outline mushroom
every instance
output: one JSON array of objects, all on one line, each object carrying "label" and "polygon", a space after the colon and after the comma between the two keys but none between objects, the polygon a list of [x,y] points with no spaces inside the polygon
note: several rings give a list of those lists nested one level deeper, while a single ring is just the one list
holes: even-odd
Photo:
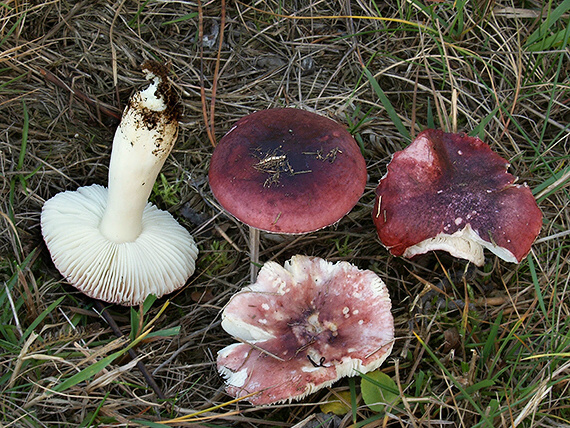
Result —
[{"label": "mushroom", "polygon": [[260,111],[241,118],[220,141],[213,152],[209,172],[210,186],[215,197],[225,210],[250,227],[250,251],[252,262],[256,264],[259,230],[284,234],[300,234],[315,231],[337,222],[353,208],[363,193],[367,178],[366,164],[358,146],[351,134],[341,124],[320,115],[299,109],[287,108],[278,108]]},{"label": "mushroom", "polygon": [[253,404],[260,405],[299,399],[331,384],[342,377],[370,371],[379,367],[390,354],[394,339],[394,326],[389,295],[385,285],[375,273],[369,270],[361,270],[347,262],[330,263],[320,258],[296,255],[282,266],[274,262],[266,262],[259,273],[256,283],[243,289],[232,297],[222,314],[222,328],[242,342],[229,345],[218,352],[217,365],[219,372],[225,379],[227,393],[238,398],[243,397]]},{"label": "mushroom", "polygon": [[167,69],[154,62],[144,62],[143,70],[152,82],[147,89],[137,92],[130,98],[114,137],[109,172],[108,188],[96,184],[57,194],[44,204],[41,216],[41,226],[44,239],[56,267],[69,282],[88,296],[111,303],[134,305],[143,302],[148,295],[153,294],[159,297],[181,287],[194,271],[198,251],[191,234],[168,213],[147,202],[155,180],[177,138],[180,111],[177,97],[167,80]]},{"label": "mushroom", "polygon": [[409,258],[433,250],[444,250],[456,257],[467,259],[480,267],[484,262],[483,248],[487,249],[506,261],[518,263],[527,255],[541,228],[542,214],[527,184],[515,184],[515,178],[506,172],[509,164],[480,139],[461,134],[446,133],[440,130],[428,129],[419,134],[413,143],[405,149],[394,154],[385,176],[381,179],[377,188],[373,219],[381,242],[392,254]]}]

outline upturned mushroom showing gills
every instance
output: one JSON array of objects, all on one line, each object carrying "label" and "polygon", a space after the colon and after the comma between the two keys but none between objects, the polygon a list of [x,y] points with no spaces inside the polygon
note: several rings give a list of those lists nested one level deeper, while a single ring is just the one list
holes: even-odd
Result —
[{"label": "upturned mushroom showing gills", "polygon": [[331,263],[319,258],[296,255],[283,266],[270,261],[261,268],[256,283],[243,289],[232,297],[222,314],[222,328],[242,342],[230,345],[218,352],[217,365],[219,371],[226,381],[226,392],[233,397],[243,397],[253,404],[262,405],[300,399],[308,394],[330,385],[340,378],[370,371],[379,367],[390,354],[394,339],[394,326],[389,295],[384,283],[373,271],[360,269],[346,262]]},{"label": "upturned mushroom showing gills", "polygon": [[154,62],[146,62],[142,68],[151,83],[149,87],[136,93],[130,98],[114,137],[110,163],[108,188],[96,184],[57,194],[44,204],[41,216],[42,234],[55,265],[62,275],[73,285],[87,295],[111,303],[134,305],[143,302],[148,295],[153,294],[159,297],[180,288],[194,271],[198,251],[192,236],[168,212],[160,210],[148,201],[155,180],[177,138],[180,111],[177,97],[167,80],[167,69]]},{"label": "upturned mushroom showing gills", "polygon": [[479,266],[484,265],[484,247],[508,262],[518,263],[529,253],[532,244],[538,235],[542,224],[542,214],[527,184],[515,184],[515,177],[507,172],[509,164],[480,139],[460,134],[446,133],[439,130],[428,129],[419,134],[413,143],[405,149],[394,154],[385,176],[381,179],[377,188],[373,219],[381,242],[393,255],[411,257],[433,250],[444,250],[456,257],[467,259]]}]

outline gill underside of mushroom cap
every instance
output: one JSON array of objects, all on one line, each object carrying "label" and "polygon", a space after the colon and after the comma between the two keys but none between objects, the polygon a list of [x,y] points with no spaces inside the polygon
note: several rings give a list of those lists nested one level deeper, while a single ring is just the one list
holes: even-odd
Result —
[{"label": "gill underside of mushroom cap", "polygon": [[131,306],[141,304],[151,293],[159,297],[181,287],[194,272],[198,250],[191,235],[168,212],[160,210],[150,202],[145,206],[142,224],[142,231],[134,242],[116,243],[102,235],[99,226],[105,208],[108,192],[104,186],[92,185],[72,191],[61,192],[45,203],[42,212],[42,228],[46,244],[56,267],[69,282],[86,295],[106,302]]}]

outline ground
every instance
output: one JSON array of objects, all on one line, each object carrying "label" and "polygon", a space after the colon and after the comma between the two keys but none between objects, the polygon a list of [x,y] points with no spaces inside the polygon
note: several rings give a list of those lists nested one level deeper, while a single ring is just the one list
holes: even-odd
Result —
[{"label": "ground", "polygon": [[[570,426],[568,317],[570,193],[570,99],[569,2],[445,1],[236,1],[49,1],[45,2],[8,0],[0,4],[0,273],[0,380],[1,426],[10,427],[161,426],[316,426],[324,418],[323,426],[460,426]],[[220,312],[232,294],[249,283],[247,228],[220,210],[208,186],[207,171],[214,146],[238,119],[254,111],[274,107],[295,107],[319,113],[341,123],[354,135],[367,163],[368,179],[364,194],[352,211],[335,226],[290,239],[261,233],[260,260],[283,263],[296,254],[318,256],[333,262],[344,260],[379,274],[389,288],[396,328],[394,351],[380,369],[393,384],[398,394],[390,404],[369,406],[369,394],[362,393],[360,376],[346,378],[297,402],[260,407],[230,400],[215,366],[216,352],[234,341],[220,326]],[[150,58],[165,63],[183,108],[179,138],[156,183],[150,200],[171,213],[194,237],[200,250],[195,273],[183,289],[142,309],[111,306],[106,310],[117,324],[117,333],[98,314],[101,309],[62,278],[50,259],[39,229],[42,203],[59,192],[95,183],[106,185],[113,132],[129,96],[146,84],[139,65]],[[378,240],[372,218],[376,187],[393,153],[406,147],[426,127],[478,136],[510,163],[509,172],[529,186],[544,216],[542,229],[529,254],[520,264],[506,263],[487,251],[482,268],[439,252],[408,260],[390,255]],[[166,398],[162,400],[136,367],[132,354],[141,361]],[[134,344],[131,356],[124,350],[128,343]]]}]

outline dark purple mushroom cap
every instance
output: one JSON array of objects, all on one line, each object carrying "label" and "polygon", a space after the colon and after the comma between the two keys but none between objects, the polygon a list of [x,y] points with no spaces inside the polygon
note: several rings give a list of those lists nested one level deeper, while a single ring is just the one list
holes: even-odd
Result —
[{"label": "dark purple mushroom cap", "polygon": [[489,146],[478,138],[429,129],[419,134],[415,141],[403,151],[395,153],[388,167],[388,172],[381,180],[377,188],[373,218],[380,240],[394,255],[408,257],[434,250],[445,250],[457,257],[465,258],[478,265],[483,265],[483,246],[509,262],[520,262],[528,253],[542,226],[542,214],[529,188],[525,185],[514,184],[516,178],[506,172],[509,165],[507,161],[491,150]]},{"label": "dark purple mushroom cap", "polygon": [[210,186],[215,197],[226,210],[241,221],[253,227],[270,232],[294,234],[304,233],[320,229],[336,222],[349,212],[358,201],[364,190],[367,177],[365,161],[355,140],[343,126],[325,117],[299,109],[285,108],[263,110],[244,117],[220,140],[213,153],[209,173]]}]

